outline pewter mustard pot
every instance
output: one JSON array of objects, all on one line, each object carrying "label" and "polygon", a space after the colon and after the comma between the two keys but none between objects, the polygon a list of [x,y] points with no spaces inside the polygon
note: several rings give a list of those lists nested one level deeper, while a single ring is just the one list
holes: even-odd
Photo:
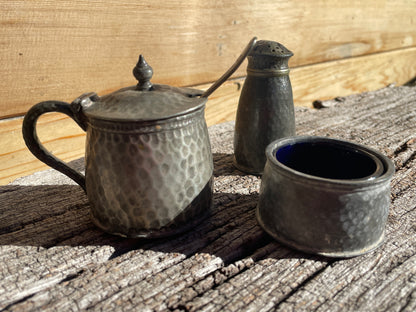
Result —
[{"label": "pewter mustard pot", "polygon": [[[71,178],[84,189],[91,205],[90,209],[94,223],[106,232],[129,237],[157,237],[171,235],[191,228],[209,213],[212,199],[212,185],[213,161],[204,112],[207,97],[200,97],[202,91],[189,88],[178,88],[149,82],[154,72],[141,55],[133,73],[140,83],[101,97],[94,93],[85,93],[70,104],[58,101],[49,101],[38,103],[29,110],[24,119],[23,128],[23,135],[28,148],[37,158]],[[42,146],[36,134],[36,123],[39,116],[48,112],[60,112],[72,117],[86,133],[85,176],[55,157]]]},{"label": "pewter mustard pot", "polygon": [[234,164],[239,170],[252,174],[262,174],[266,162],[265,149],[274,140],[281,138],[295,135],[295,117],[291,83],[289,77],[288,59],[294,54],[278,42],[263,40],[258,40],[248,56],[247,76],[242,89],[238,106],[236,117],[234,139]]}]

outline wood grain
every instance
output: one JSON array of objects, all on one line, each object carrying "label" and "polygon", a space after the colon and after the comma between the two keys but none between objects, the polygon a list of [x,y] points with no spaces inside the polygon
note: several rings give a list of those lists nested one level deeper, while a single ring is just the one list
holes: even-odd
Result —
[{"label": "wood grain", "polygon": [[[416,192],[416,110],[416,87],[388,87],[375,92],[364,93],[324,102],[325,109],[296,108],[298,134],[322,135],[345,139],[377,148],[394,161],[396,172],[391,184],[391,207],[386,229],[386,240],[382,246],[369,254],[349,259],[331,259],[309,255],[290,249],[274,241],[261,230],[254,218],[261,178],[242,174],[232,166],[232,151],[233,123],[220,124],[209,128],[214,158],[214,204],[212,217],[188,233],[167,239],[151,240],[125,239],[105,234],[95,228],[89,218],[87,198],[79,186],[73,185],[53,170],[21,179],[14,184],[0,187],[0,299],[0,309],[11,311],[41,310],[46,311],[88,310],[123,311],[395,311],[414,311],[416,287]],[[83,162],[75,162],[74,166],[81,168]]]},{"label": "wood grain", "polygon": [[[37,160],[28,150],[23,140],[21,126],[22,128],[22,118],[16,118],[11,120],[6,120],[0,121],[0,142],[2,142],[2,146],[0,150],[0,180],[2,184],[7,184],[20,176],[24,176],[37,171],[46,169],[45,165]],[[46,148],[59,158],[68,161],[84,156],[85,138],[85,134],[73,121],[67,117],[60,114],[51,113],[43,116],[39,119],[37,128],[39,137]]]},{"label": "wood grain", "polygon": [[[404,0],[395,1],[389,0],[347,1],[306,1],[265,0],[199,1],[185,2],[176,0],[166,3],[162,0],[88,1],[77,0],[49,1],[34,1],[0,0],[0,9],[0,118],[21,115],[34,103],[45,100],[58,99],[70,101],[86,91],[94,91],[101,94],[135,83],[131,71],[141,52],[154,68],[154,81],[178,86],[197,85],[214,81],[232,64],[251,37],[255,35],[262,39],[279,41],[295,52],[290,64],[295,67],[416,46],[416,2]],[[233,77],[244,76],[244,65]]]},{"label": "wood grain", "polygon": [[310,106],[314,100],[325,100],[333,97],[349,95],[377,89],[384,87],[390,84],[402,85],[410,81],[409,77],[416,77],[416,48],[405,49],[359,57],[352,58],[302,67],[294,68],[291,74],[292,85],[295,104],[302,106]]},{"label": "wood grain", "polygon": [[[308,66],[295,68],[290,72],[294,96],[295,106],[311,106],[313,101],[319,99],[327,99],[380,88],[392,83],[401,84],[407,82],[407,77],[416,76],[416,47],[402,50],[395,51]],[[21,134],[22,117],[13,119],[0,121],[0,181],[0,185],[9,183],[19,177],[38,171],[47,167],[33,157],[24,144]],[[81,157],[84,153],[85,140],[83,131],[70,119],[58,114],[49,114],[40,119],[38,126],[39,135],[46,147],[63,160],[68,161]],[[241,88],[244,82],[244,78],[229,80],[211,96],[206,107],[206,118],[208,126],[227,121],[234,120]],[[211,84],[204,84],[195,87],[202,89],[208,88]]]}]

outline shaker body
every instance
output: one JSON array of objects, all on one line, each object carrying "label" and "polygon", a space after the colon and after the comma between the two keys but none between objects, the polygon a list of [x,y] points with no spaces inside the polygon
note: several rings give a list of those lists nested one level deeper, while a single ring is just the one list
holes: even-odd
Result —
[{"label": "shaker body", "polygon": [[[269,45],[276,55],[262,54],[264,51],[258,49],[256,54],[249,56],[249,64],[247,70],[247,76],[241,93],[236,116],[234,139],[234,164],[238,169],[251,174],[262,174],[266,161],[265,150],[269,143],[277,139],[295,135],[295,119],[292,90],[287,63],[292,53],[278,43],[265,41],[258,41],[259,46],[267,49]],[[281,50],[273,49],[275,45],[281,46],[284,53],[282,54]],[[253,52],[256,53],[256,47]]]}]

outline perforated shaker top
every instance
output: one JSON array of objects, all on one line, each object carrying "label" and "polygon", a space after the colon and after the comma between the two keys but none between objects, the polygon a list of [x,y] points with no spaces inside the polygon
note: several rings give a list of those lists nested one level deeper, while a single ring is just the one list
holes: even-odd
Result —
[{"label": "perforated shaker top", "polygon": [[293,53],[284,46],[281,44],[277,42],[264,40],[258,40],[249,55],[252,56],[260,55],[279,56],[288,57],[293,56]]}]

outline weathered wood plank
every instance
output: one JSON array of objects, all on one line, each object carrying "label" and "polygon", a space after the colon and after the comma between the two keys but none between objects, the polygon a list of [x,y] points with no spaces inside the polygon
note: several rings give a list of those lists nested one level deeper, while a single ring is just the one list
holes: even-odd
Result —
[{"label": "weathered wood plank", "polygon": [[[302,106],[312,106],[313,100],[332,98],[368,90],[380,88],[391,83],[401,84],[406,82],[407,77],[416,75],[416,48],[403,50],[338,61],[292,69],[291,76],[295,105]],[[47,168],[32,156],[25,146],[21,134],[21,127],[22,119],[14,119],[0,121],[0,149],[0,185],[9,183],[17,178]],[[40,137],[48,148],[65,161],[69,161],[81,157],[84,153],[85,140],[83,131],[67,117],[57,114],[50,114],[40,119],[38,128]],[[207,124],[211,125],[235,119],[236,110],[241,89],[245,79],[235,79],[227,82],[222,86],[210,97],[206,109],[206,116]],[[208,88],[210,84],[196,86],[202,89]],[[395,62],[396,67],[388,66],[391,62]]]},{"label": "weathered wood plank", "polygon": [[[215,166],[214,213],[193,231],[176,237],[151,241],[124,239],[104,234],[94,227],[88,218],[88,203],[80,188],[52,170],[18,180],[14,185],[0,186],[0,307],[12,311],[41,309],[47,311],[85,310],[212,311],[302,311],[314,309],[321,311],[367,311],[400,310],[411,311],[415,308],[416,279],[416,180],[416,88],[398,87],[348,97],[322,103],[329,108],[320,109],[296,108],[297,132],[301,134],[324,135],[346,139],[374,147],[389,155],[395,163],[397,171],[392,182],[392,204],[387,227],[386,242],[382,247],[366,255],[350,259],[339,260],[310,256],[287,248],[274,241],[262,231],[255,221],[254,210],[257,202],[260,179],[254,176],[243,175],[232,166],[233,122],[210,127]],[[82,161],[77,161],[73,166],[82,168]]]},{"label": "weathered wood plank", "polygon": [[304,67],[294,68],[290,75],[291,76],[294,98],[295,103],[300,106],[310,106],[312,102],[318,99],[326,100],[338,96],[344,96],[379,89],[391,84],[401,85],[406,83],[410,80],[409,77],[416,77],[416,47],[400,50],[336,61]]},{"label": "weathered wood plank", "polygon": [[[0,99],[0,115],[4,117],[22,114],[35,102],[57,98],[69,101],[87,91],[95,91],[101,94],[135,82],[130,72],[140,53],[144,54],[155,70],[154,81],[176,85],[195,85],[213,81],[230,66],[248,40],[256,34],[259,38],[279,41],[295,52],[292,62],[293,67],[412,47],[416,43],[415,2],[403,0],[398,1],[378,0],[358,1],[303,1],[290,2],[282,0],[242,1],[196,1],[190,2],[153,0],[99,1],[64,0],[57,3],[50,1],[31,1],[1,0],[0,5],[0,56]],[[245,75],[242,67],[237,73],[236,77]]]},{"label": "weathered wood plank", "polygon": [[[24,142],[22,135],[22,124],[23,118],[15,118],[13,119],[0,121],[0,142],[2,142],[0,149],[0,184],[5,184],[9,183],[20,176],[24,176],[37,171],[46,169],[45,166],[30,154]],[[58,157],[66,161],[70,161],[84,156],[85,140],[85,133],[70,119],[64,115],[60,114],[48,114],[43,116],[39,119],[37,128],[39,136],[47,149],[51,151]]]}]

